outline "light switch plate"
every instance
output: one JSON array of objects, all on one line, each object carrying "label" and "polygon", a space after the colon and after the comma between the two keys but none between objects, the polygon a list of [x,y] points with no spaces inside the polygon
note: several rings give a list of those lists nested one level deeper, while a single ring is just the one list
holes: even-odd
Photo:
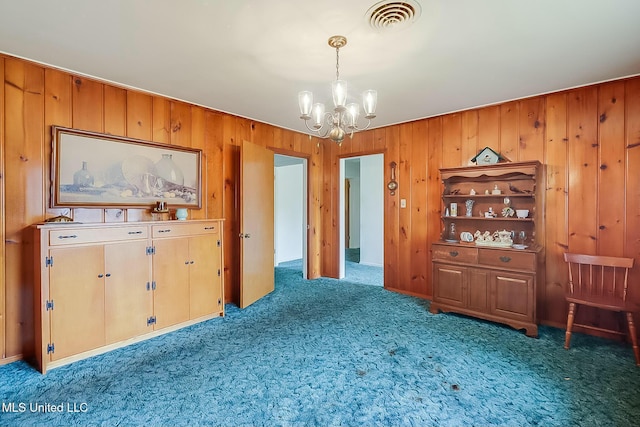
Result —
[{"label": "light switch plate", "polygon": [[401,199],[400,202],[400,207],[402,208],[406,208],[406,199]]}]

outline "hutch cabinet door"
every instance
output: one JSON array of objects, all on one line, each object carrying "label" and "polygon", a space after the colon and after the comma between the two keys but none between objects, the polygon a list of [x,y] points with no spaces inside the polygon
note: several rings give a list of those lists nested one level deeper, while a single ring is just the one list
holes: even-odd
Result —
[{"label": "hutch cabinet door", "polygon": [[467,269],[463,267],[434,263],[434,301],[453,306],[466,307],[465,296],[465,285]]},{"label": "hutch cabinet door", "polygon": [[104,300],[104,252],[102,244],[94,246],[57,248],[49,250],[54,262],[49,268],[49,283],[50,297],[54,305],[53,309],[49,311],[51,344],[55,347],[50,359],[53,361],[105,345]]},{"label": "hutch cabinet door", "polygon": [[106,272],[105,277],[105,309],[106,343],[110,344],[150,332],[151,328],[148,326],[147,319],[153,315],[153,296],[150,283],[150,256],[146,255],[147,241],[134,241],[123,243],[105,245]]},{"label": "hutch cabinet door", "polygon": [[155,252],[153,256],[153,279],[155,283],[154,298],[154,315],[156,319],[155,330],[159,329],[189,320],[189,266],[190,260],[188,238],[176,238],[174,239],[158,239],[154,241]]},{"label": "hutch cabinet door", "polygon": [[491,302],[491,313],[503,317],[530,322],[534,320],[535,305],[534,296],[534,276],[531,274],[525,274],[497,271],[492,271],[490,280],[492,297]]}]

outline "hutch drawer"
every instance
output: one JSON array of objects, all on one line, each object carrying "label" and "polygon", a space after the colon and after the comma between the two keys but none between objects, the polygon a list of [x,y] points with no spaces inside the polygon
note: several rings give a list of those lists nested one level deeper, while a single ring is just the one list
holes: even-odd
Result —
[{"label": "hutch drawer", "polygon": [[478,258],[478,262],[481,264],[511,269],[525,270],[534,271],[536,268],[536,257],[535,253],[517,251],[513,250],[506,250],[486,249],[479,249]]},{"label": "hutch drawer", "polygon": [[476,264],[478,261],[478,250],[474,247],[465,247],[449,245],[440,245],[434,244],[432,248],[432,256],[433,260],[448,261],[455,262]]}]

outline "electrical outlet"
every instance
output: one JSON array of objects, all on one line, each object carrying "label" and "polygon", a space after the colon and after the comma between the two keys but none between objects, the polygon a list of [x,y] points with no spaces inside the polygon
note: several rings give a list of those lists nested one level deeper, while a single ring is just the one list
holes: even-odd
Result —
[{"label": "electrical outlet", "polygon": [[406,208],[406,199],[401,199],[400,202],[400,207],[402,208]]}]

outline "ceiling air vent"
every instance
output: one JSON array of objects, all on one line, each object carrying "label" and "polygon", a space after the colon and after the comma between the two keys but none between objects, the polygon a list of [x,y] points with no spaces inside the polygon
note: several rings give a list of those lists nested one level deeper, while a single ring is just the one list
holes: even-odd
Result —
[{"label": "ceiling air vent", "polygon": [[405,1],[401,2],[388,0],[379,2],[372,6],[367,12],[365,16],[371,27],[376,30],[384,30],[394,28],[405,27],[417,20],[421,13],[421,7],[416,1]]}]

